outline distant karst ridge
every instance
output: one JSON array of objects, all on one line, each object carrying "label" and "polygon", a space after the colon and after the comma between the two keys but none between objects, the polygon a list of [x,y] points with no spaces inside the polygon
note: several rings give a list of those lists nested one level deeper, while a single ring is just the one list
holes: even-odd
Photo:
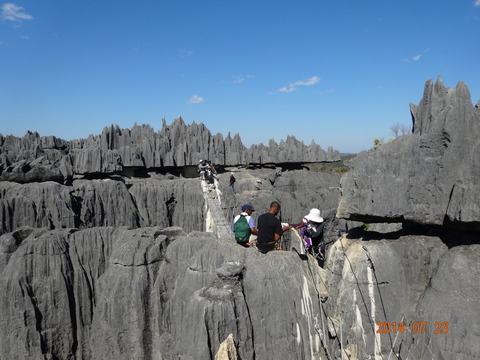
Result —
[{"label": "distant karst ridge", "polygon": [[169,126],[164,119],[162,129],[156,132],[148,125],[135,125],[130,129],[122,129],[115,125],[105,127],[101,134],[83,139],[68,141],[51,136],[42,137],[37,133],[29,132],[22,138],[0,135],[0,180],[5,180],[23,183],[35,181],[50,181],[62,182],[75,175],[120,173],[125,169],[132,168],[157,169],[167,167],[179,167],[196,165],[200,159],[209,159],[215,164],[223,166],[276,163],[330,162],[340,160],[339,152],[330,147],[325,151],[313,141],[309,146],[291,136],[277,144],[274,140],[270,140],[268,147],[261,144],[246,148],[242,143],[238,133],[232,138],[229,133],[225,138],[220,134],[212,135],[205,125],[194,123],[186,125],[182,118],[178,118]]}]

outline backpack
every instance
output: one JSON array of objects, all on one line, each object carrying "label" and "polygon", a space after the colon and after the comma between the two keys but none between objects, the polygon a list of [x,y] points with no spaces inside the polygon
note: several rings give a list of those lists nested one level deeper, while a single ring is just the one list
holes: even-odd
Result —
[{"label": "backpack", "polygon": [[244,215],[240,215],[240,218],[235,222],[234,227],[235,240],[240,243],[245,243],[249,241],[250,236],[251,232],[249,223]]}]

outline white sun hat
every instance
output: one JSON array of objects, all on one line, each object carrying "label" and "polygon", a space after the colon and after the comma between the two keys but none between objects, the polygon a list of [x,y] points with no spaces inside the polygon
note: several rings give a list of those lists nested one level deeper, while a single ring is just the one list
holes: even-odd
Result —
[{"label": "white sun hat", "polygon": [[318,223],[322,223],[324,220],[320,215],[320,210],[316,208],[312,208],[309,213],[309,214],[305,216],[306,219],[310,221]]}]

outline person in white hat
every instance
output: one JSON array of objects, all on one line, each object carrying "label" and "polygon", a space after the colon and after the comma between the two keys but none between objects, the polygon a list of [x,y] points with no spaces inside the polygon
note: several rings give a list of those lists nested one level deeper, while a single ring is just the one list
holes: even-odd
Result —
[{"label": "person in white hat", "polygon": [[302,237],[305,242],[305,247],[307,251],[311,252],[316,252],[323,257],[319,247],[323,239],[324,220],[320,214],[320,210],[316,208],[312,208],[308,215],[304,216],[302,223],[293,226],[297,229],[303,228],[302,232]]}]

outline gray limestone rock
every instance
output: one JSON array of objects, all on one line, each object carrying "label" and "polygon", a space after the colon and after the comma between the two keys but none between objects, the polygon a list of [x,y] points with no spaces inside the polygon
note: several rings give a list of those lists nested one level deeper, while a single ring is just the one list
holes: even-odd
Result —
[{"label": "gray limestone rock", "polygon": [[195,230],[204,230],[204,200],[199,181],[190,179],[160,180],[153,178],[151,179],[145,179],[131,180],[129,184],[129,191],[139,213],[141,226],[157,226],[161,227],[180,226],[187,232]]},{"label": "gray limestone rock", "polygon": [[479,147],[476,135],[480,130],[480,110],[472,106],[468,89],[461,81],[454,89],[446,89],[439,78],[435,86],[431,80],[426,83],[423,99],[418,106],[411,105],[414,133],[402,136],[376,149],[360,153],[353,161],[353,168],[342,179],[342,196],[337,212],[337,217],[367,222],[411,222],[427,225],[445,225],[452,228],[480,231],[480,210],[478,206],[480,193],[476,179],[480,178],[480,168],[477,158]]},{"label": "gray limestone rock", "polygon": [[0,235],[27,226],[37,228],[42,227],[50,229],[63,228],[85,228],[101,226],[126,226],[132,228],[154,226],[165,228],[171,226],[179,226],[188,231],[205,229],[205,212],[203,194],[197,179],[160,180],[153,178],[128,179],[128,183],[120,177],[113,178],[88,180],[84,179],[76,180],[69,186],[51,182],[21,184],[10,182],[0,182]]},{"label": "gray limestone rock", "polygon": [[67,177],[66,164],[64,158],[66,153],[68,153],[68,142],[56,138],[52,136],[42,137],[37,133],[28,132],[23,138],[19,138],[12,136],[5,136],[0,135],[0,181],[11,181],[21,183],[48,181],[54,181],[62,183]]},{"label": "gray limestone rock", "polygon": [[[163,311],[163,316],[158,322],[163,326],[160,335],[158,353],[169,359],[169,353],[177,353],[186,359],[212,359],[221,342],[231,333],[238,342],[237,351],[241,359],[265,358],[288,359],[319,358],[322,353],[317,334],[314,329],[314,316],[321,316],[314,285],[318,280],[315,268],[301,260],[296,253],[282,252],[263,255],[252,249],[245,249],[230,241],[205,238],[186,237],[178,239],[167,248],[166,261],[158,273],[177,275],[167,278],[159,286],[158,290],[166,300]],[[187,321],[191,326],[182,326]]]},{"label": "gray limestone rock", "polygon": [[78,204],[75,198],[71,196],[69,188],[57,183],[51,182],[20,184],[9,182],[0,182],[0,233],[12,232],[23,226],[28,226],[36,228],[44,227],[49,229],[58,228],[73,228],[79,226],[79,221],[76,211]]},{"label": "gray limestone rock", "polygon": [[[235,337],[239,357],[243,359],[315,359],[340,357],[340,333],[344,349],[351,359],[387,358],[393,341],[393,334],[377,333],[378,322],[404,322],[407,330],[417,321],[430,324],[427,332],[418,335],[409,330],[401,333],[394,347],[405,358],[412,356],[420,360],[438,358],[478,359],[477,302],[480,288],[474,280],[479,270],[477,245],[448,248],[441,239],[433,236],[409,236],[390,239],[371,233],[351,233],[330,248],[324,270],[310,256],[301,258],[295,252],[283,251],[261,254],[252,248],[246,249],[229,240],[216,238],[213,234],[196,232],[186,235],[178,228],[147,228],[135,229],[104,227],[77,231],[24,229],[0,236],[0,248],[2,255],[0,306],[0,347],[5,358],[147,359],[156,358],[212,359],[219,346],[230,333]],[[449,335],[434,334],[436,321],[449,324]]]},{"label": "gray limestone rock", "polygon": [[161,235],[156,228],[147,228],[131,231],[126,231],[119,235],[104,274],[98,280],[98,285],[96,307],[99,311],[94,312],[92,322],[90,339],[93,359],[104,358],[129,359],[133,358],[144,359],[152,357],[152,327],[155,316],[153,310],[155,302],[160,300],[153,297],[152,287],[157,274],[162,257],[169,240],[165,235]]},{"label": "gray limestone rock", "polygon": [[86,139],[67,141],[52,137],[40,137],[38,133],[29,132],[22,138],[0,135],[0,180],[13,181],[23,183],[38,181],[55,181],[63,183],[75,176],[88,175],[117,174],[133,169],[159,169],[167,167],[175,167],[196,166],[201,159],[207,159],[218,165],[238,165],[252,163],[260,164],[269,163],[288,163],[334,161],[340,160],[338,151],[329,148],[327,153],[313,141],[309,146],[291,136],[278,144],[271,139],[268,147],[261,145],[253,145],[248,149],[243,145],[238,133],[232,138],[229,133],[225,139],[221,134],[212,135],[205,125],[194,123],[186,125],[182,118],[177,118],[168,126],[164,120],[161,130],[155,132],[150,125],[135,125],[130,129],[122,129],[116,125],[105,127],[100,135],[91,135]]},{"label": "gray limestone rock", "polygon": [[[433,353],[436,358],[465,360],[478,358],[480,353],[479,331],[480,317],[478,310],[478,300],[480,296],[480,287],[477,280],[480,273],[480,245],[458,246],[453,248],[444,256],[440,259],[437,269],[417,307],[415,312],[410,319],[410,323],[420,322],[418,333],[405,338],[401,353],[403,357],[411,356],[416,359],[431,359]],[[426,323],[424,328],[422,322]]]},{"label": "gray limestone rock", "polygon": [[0,176],[0,181],[7,181],[19,183],[53,181],[61,183],[66,179],[59,167],[55,167],[47,161],[48,162],[43,162],[43,157],[42,157],[30,162],[22,160],[6,167]]},{"label": "gray limestone rock", "polygon": [[[314,327],[314,316],[321,316],[315,288],[320,276],[312,263],[300,259],[295,253],[283,252],[265,255],[205,233],[193,232],[183,237],[174,229],[145,228],[133,229],[104,227],[77,231],[57,230],[31,234],[16,248],[6,264],[0,280],[5,291],[0,296],[0,307],[5,315],[0,320],[2,356],[23,359],[34,357],[92,359],[170,358],[211,359],[221,342],[232,332],[238,342],[237,351],[242,359],[265,358],[291,359],[318,358],[323,354]],[[167,234],[177,234],[174,242]]]},{"label": "gray limestone rock", "polygon": [[[401,358],[424,359],[478,359],[478,343],[476,299],[480,296],[480,287],[474,279],[480,268],[478,260],[479,245],[459,246],[449,249],[440,238],[432,236],[405,236],[394,239],[366,233],[358,239],[353,233],[337,242],[330,248],[326,264],[327,276],[326,310],[332,322],[329,334],[334,337],[331,346],[340,338],[340,321],[342,325],[342,335],[345,349],[352,359],[387,358],[394,344],[394,354],[400,352]],[[422,331],[421,323],[428,324]],[[438,329],[443,329],[444,333],[434,332]],[[448,334],[444,326],[449,326]]]},{"label": "gray limestone rock", "polygon": [[140,226],[140,218],[138,210],[125,185],[122,181],[118,181],[109,179],[103,180],[75,180],[73,183],[73,190],[72,195],[79,199],[81,203],[81,207],[79,216],[83,227],[110,226],[125,226],[135,228]]},{"label": "gray limestone rock", "polygon": [[[149,126],[135,126],[131,129],[105,128],[101,135],[69,142],[28,132],[24,138],[0,136],[0,177],[16,174],[18,182],[0,181],[0,348],[3,359],[213,359],[218,348],[231,333],[240,359],[309,359],[342,358],[356,359],[389,358],[391,348],[404,359],[480,359],[478,301],[480,289],[475,277],[480,273],[478,235],[458,233],[458,229],[478,230],[478,194],[475,181],[480,170],[474,160],[479,111],[470,104],[468,90],[461,82],[456,89],[445,89],[439,80],[435,86],[429,81],[421,104],[411,107],[415,133],[359,155],[353,162],[355,169],[341,179],[339,174],[310,171],[286,164],[336,158],[332,148],[325,152],[313,142],[309,147],[295,139],[244,148],[239,136],[212,136],[203,124],[187,125],[180,119],[156,132]],[[352,224],[335,218],[335,213],[348,219],[385,223],[352,230],[329,248],[323,270],[312,256],[290,251],[276,251],[265,254],[238,245],[229,237],[202,232],[212,218],[225,227],[245,202],[255,206],[254,219],[266,211],[272,199],[282,202],[281,221],[296,223],[315,206],[326,220],[325,237],[328,242],[337,238],[336,230]],[[228,186],[229,172],[218,174],[219,188],[204,195],[197,179],[184,179],[165,172],[143,171],[141,179],[128,176],[138,170],[195,165],[201,157],[223,165],[254,163],[285,163],[282,167],[233,169],[237,178],[236,194]],[[407,233],[409,227],[391,223],[398,222],[434,225],[439,236]],[[406,332],[378,332],[379,324],[402,322]],[[427,322],[425,332],[415,332],[412,325]],[[284,248],[290,248],[293,232],[284,235]],[[213,217],[211,206],[218,198],[222,201]],[[44,181],[59,172],[58,182]],[[222,209],[228,220],[220,219]],[[342,203],[336,209],[342,191]]]},{"label": "gray limestone rock", "polygon": [[73,161],[73,172],[80,175],[89,174],[109,174],[119,172],[123,170],[122,159],[116,150],[105,150],[95,147],[89,147],[79,150],[72,150],[71,154]]},{"label": "gray limestone rock", "polygon": [[77,325],[75,313],[74,270],[68,254],[67,238],[70,231],[56,229],[54,233],[44,233],[37,236],[28,236],[11,256],[1,275],[0,282],[2,290],[0,297],[0,307],[3,314],[0,318],[0,346],[3,358],[30,359],[52,358],[73,359],[77,344]]}]

